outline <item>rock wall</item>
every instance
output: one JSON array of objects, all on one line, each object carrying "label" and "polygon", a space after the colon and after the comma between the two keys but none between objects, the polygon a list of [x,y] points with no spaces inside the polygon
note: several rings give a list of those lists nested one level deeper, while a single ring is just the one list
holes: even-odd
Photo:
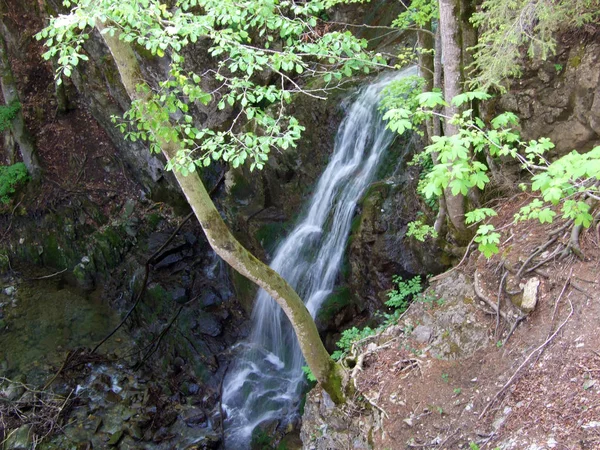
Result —
[{"label": "rock wall", "polygon": [[555,56],[547,61],[540,60],[528,62],[522,77],[512,83],[510,90],[498,100],[497,109],[516,113],[521,119],[523,136],[525,140],[549,137],[556,145],[555,154],[562,155],[574,149],[588,150],[600,144],[600,72],[597,67],[600,62],[600,45],[595,38],[582,31],[562,39]]}]

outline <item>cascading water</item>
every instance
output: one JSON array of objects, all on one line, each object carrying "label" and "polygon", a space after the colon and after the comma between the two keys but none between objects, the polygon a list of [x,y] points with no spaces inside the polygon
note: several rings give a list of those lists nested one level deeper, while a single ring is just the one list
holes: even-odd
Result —
[{"label": "cascading water", "polygon": [[[393,139],[393,135],[387,131],[377,110],[382,90],[391,80],[414,74],[416,69],[410,68],[397,74],[381,77],[374,83],[362,89],[339,128],[332,157],[318,183],[305,216],[277,249],[271,267],[284,277],[297,291],[313,317],[327,297],[332,293],[345,248],[356,204],[373,178],[379,161]],[[261,290],[258,294],[252,316],[252,332],[247,342],[240,344],[243,348],[224,381],[222,402],[226,413],[226,449],[243,449],[249,446],[252,431],[259,425],[279,419],[288,423],[298,418],[298,409],[303,383],[302,367],[304,360],[292,328],[281,309],[265,291]]]}]

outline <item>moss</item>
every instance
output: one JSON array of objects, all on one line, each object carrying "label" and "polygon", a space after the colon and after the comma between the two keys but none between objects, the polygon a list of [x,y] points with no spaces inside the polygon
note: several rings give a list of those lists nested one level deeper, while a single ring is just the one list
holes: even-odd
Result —
[{"label": "moss", "polygon": [[47,235],[42,245],[43,250],[42,255],[43,263],[48,266],[58,268],[62,268],[66,267],[65,257],[61,248],[58,242],[56,235]]},{"label": "moss", "polygon": [[250,183],[243,175],[240,171],[235,171],[233,174],[233,183],[230,189],[230,195],[237,200],[247,200],[252,196],[253,192],[252,186]]},{"label": "moss", "polygon": [[568,66],[574,68],[578,68],[581,64],[585,51],[585,47],[581,45],[578,49],[577,53],[568,60]]},{"label": "moss", "polygon": [[286,223],[278,222],[273,223],[269,223],[262,226],[256,231],[255,236],[256,239],[265,250],[270,251],[274,250],[276,246],[281,240],[284,236],[287,230]]},{"label": "moss", "polygon": [[153,231],[155,230],[162,219],[161,215],[157,213],[153,213],[148,216],[147,221],[149,228]]},{"label": "moss", "polygon": [[335,290],[325,301],[319,310],[317,316],[318,320],[325,324],[329,323],[340,311],[354,303],[354,299],[349,287],[345,286]]},{"label": "moss", "polygon": [[240,304],[249,315],[252,310],[254,297],[255,297],[257,289],[256,285],[240,274],[237,271],[231,270],[231,278],[234,289],[237,299]]},{"label": "moss", "polygon": [[389,193],[391,186],[384,181],[380,181],[371,184],[367,189],[365,193],[360,201],[360,205],[364,208],[369,208],[374,206],[383,199],[387,197]]}]

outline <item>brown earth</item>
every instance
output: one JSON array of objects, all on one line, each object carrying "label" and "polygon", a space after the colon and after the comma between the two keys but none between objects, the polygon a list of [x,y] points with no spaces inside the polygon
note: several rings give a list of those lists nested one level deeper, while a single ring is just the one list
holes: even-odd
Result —
[{"label": "brown earth", "polygon": [[[583,262],[572,255],[560,260],[556,257],[523,277],[523,281],[534,276],[540,279],[537,307],[520,324],[504,345],[518,310],[508,301],[506,293],[501,295],[501,310],[509,314],[509,324],[500,319],[500,328],[496,331],[496,315],[485,302],[476,298],[477,321],[487,324],[489,341],[469,357],[444,360],[434,357],[428,343],[415,339],[415,333],[401,333],[396,341],[368,355],[358,376],[358,388],[384,413],[383,426],[373,434],[374,447],[380,449],[432,448],[437,449],[476,448],[487,449],[600,449],[600,381],[600,336],[598,329],[600,314],[600,240],[597,227],[584,232],[581,237],[581,248],[585,256]],[[562,224],[542,225],[532,222],[511,223],[514,214],[529,198],[524,193],[507,202],[494,222],[497,228],[503,228],[499,255],[487,260],[476,251],[459,270],[471,278],[478,272],[483,295],[496,303],[500,283],[506,267],[519,267],[534,249],[548,241],[550,232]],[[568,241],[565,235],[546,251],[551,253],[558,243]],[[420,319],[409,310],[405,318]],[[443,308],[434,302],[429,309]],[[527,267],[533,267],[539,258],[535,258]]]},{"label": "brown earth", "polygon": [[66,79],[70,110],[65,114],[58,114],[55,96],[53,69],[51,63],[43,60],[42,55],[45,51],[44,46],[33,37],[44,25],[35,11],[27,10],[21,2],[4,2],[7,12],[4,22],[11,31],[16,43],[9,50],[12,68],[16,77],[26,125],[35,140],[44,173],[40,187],[35,187],[36,196],[26,195],[20,205],[29,214],[56,208],[61,205],[71,203],[76,197],[84,197],[102,207],[107,212],[125,200],[128,194],[136,196],[140,191],[105,132],[79,101],[77,92]]}]

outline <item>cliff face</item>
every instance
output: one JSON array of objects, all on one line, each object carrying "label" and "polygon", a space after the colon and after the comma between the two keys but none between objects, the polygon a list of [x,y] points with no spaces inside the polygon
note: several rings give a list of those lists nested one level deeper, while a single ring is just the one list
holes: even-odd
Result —
[{"label": "cliff face", "polygon": [[534,139],[543,136],[550,138],[556,144],[555,153],[561,155],[574,150],[589,150],[600,143],[600,73],[598,69],[600,62],[600,45],[595,41],[594,36],[582,31],[569,37],[564,37],[555,56],[546,61],[534,61],[527,65],[522,78],[513,82],[508,93],[499,98],[497,105],[499,109],[515,112],[521,120],[524,139]]}]

